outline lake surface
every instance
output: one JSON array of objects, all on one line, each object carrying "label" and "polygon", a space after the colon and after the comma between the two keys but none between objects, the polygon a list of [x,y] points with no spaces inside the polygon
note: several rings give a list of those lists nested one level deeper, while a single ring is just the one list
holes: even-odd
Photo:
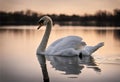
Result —
[{"label": "lake surface", "polygon": [[45,82],[48,82],[48,78],[50,82],[120,82],[120,30],[119,28],[109,27],[104,28],[100,27],[93,27],[73,26],[61,26],[55,25],[52,30],[48,44],[48,45],[59,38],[70,35],[76,35],[82,37],[85,42],[89,45],[94,45],[98,43],[99,42],[104,42],[105,46],[101,48],[97,51],[93,53],[91,57],[83,57],[81,60],[78,56],[72,57],[51,56],[46,56],[46,57],[38,55],[36,55],[36,50],[41,40],[44,33],[45,28],[43,26],[40,30],[36,30],[37,26],[8,26],[0,27],[0,76],[0,82],[44,82],[43,78],[44,76]]}]

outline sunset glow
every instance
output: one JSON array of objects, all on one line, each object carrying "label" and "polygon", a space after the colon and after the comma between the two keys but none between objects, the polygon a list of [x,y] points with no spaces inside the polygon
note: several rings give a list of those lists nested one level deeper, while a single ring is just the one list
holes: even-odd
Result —
[{"label": "sunset glow", "polygon": [[82,15],[86,13],[90,14],[94,14],[96,11],[101,10],[106,10],[110,12],[112,12],[114,9],[119,8],[120,8],[120,0],[0,0],[0,6],[1,4],[0,11],[8,11],[6,12],[15,11],[19,11],[24,10],[24,11],[29,9],[36,12],[46,14],[66,14],[70,15],[75,14]]}]

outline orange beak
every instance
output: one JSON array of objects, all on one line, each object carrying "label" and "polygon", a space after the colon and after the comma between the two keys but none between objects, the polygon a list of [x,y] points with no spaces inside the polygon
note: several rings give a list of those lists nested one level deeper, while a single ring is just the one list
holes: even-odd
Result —
[{"label": "orange beak", "polygon": [[39,27],[36,29],[40,29],[43,25],[43,23],[40,23]]}]

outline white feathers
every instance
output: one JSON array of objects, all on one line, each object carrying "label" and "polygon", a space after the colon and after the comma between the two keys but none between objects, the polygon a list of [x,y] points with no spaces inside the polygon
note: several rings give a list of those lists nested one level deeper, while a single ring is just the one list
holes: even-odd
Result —
[{"label": "white feathers", "polygon": [[85,55],[90,55],[100,48],[100,47],[104,46],[104,42],[100,42],[102,43],[98,43],[97,45],[93,46],[85,46],[81,51],[82,54]]},{"label": "white feathers", "polygon": [[[104,44],[103,42],[98,44],[94,46],[86,46],[86,44],[83,40],[82,42],[82,38],[77,36],[69,36],[59,39],[54,42],[48,47],[46,51],[45,52],[46,46],[48,41],[52,26],[52,19],[50,17],[46,16],[45,16],[41,18],[40,21],[41,23],[41,20],[45,22],[46,23],[43,24],[48,26],[46,26],[46,30],[42,40],[37,50],[37,54],[42,54],[40,53],[47,55],[55,55],[68,56],[72,56],[79,55],[81,53],[84,55],[90,55],[94,52],[99,48],[103,46]],[[48,21],[46,22],[44,21]]]},{"label": "white feathers", "polygon": [[81,38],[77,36],[68,36],[63,38],[62,38],[54,42],[47,48],[46,53],[48,55],[61,55],[65,54],[63,55],[68,54],[66,55],[70,54],[68,55],[73,54],[71,55],[75,54],[76,55],[77,54],[76,50],[81,49],[79,48],[85,45],[85,42],[82,42],[82,38]]}]

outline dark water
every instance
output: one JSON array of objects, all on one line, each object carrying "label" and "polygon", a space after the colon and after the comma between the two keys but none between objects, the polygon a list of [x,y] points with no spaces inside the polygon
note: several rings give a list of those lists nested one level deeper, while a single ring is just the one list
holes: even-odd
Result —
[{"label": "dark water", "polygon": [[105,28],[91,27],[92,28],[87,27],[67,26],[63,26],[60,28],[59,26],[55,25],[50,36],[49,40],[48,45],[57,39],[68,35],[74,35],[81,36],[85,42],[89,45],[94,45],[101,41],[105,42],[105,46],[100,49],[94,53],[91,57],[83,57],[83,59],[81,59],[77,57],[71,57],[51,56],[45,56],[47,57],[36,55],[36,50],[41,40],[44,33],[45,28],[43,27],[40,31],[36,30],[37,26],[14,26],[0,27],[0,76],[0,82],[41,82],[45,81],[56,82],[120,82],[120,77],[119,79],[120,73],[120,29],[116,28],[108,28],[110,27]]}]

